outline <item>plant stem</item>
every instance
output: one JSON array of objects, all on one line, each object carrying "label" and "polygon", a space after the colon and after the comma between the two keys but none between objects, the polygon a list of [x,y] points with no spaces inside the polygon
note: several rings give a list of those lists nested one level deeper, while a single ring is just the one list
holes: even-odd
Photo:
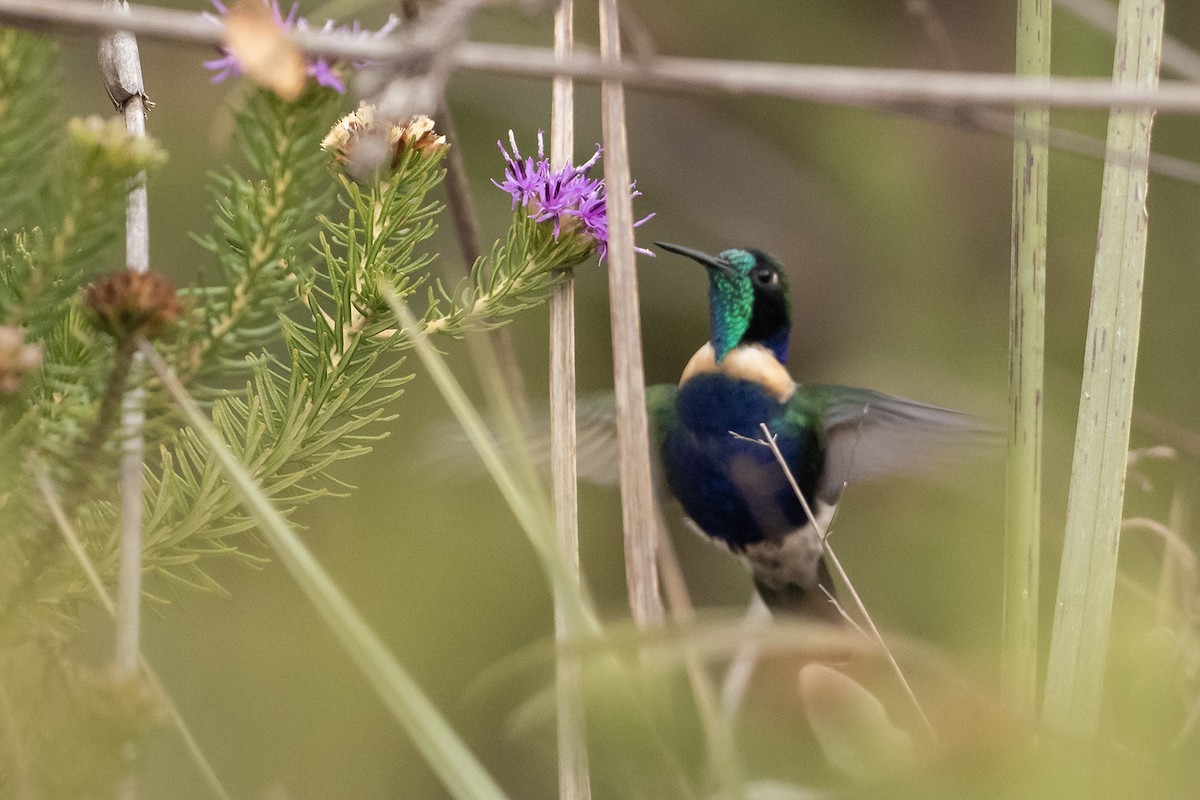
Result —
[{"label": "plant stem", "polygon": [[[601,92],[605,179],[609,189],[607,207],[609,239],[608,252],[615,391],[620,457],[620,476],[628,590],[633,620],[640,626],[660,623],[663,617],[656,564],[656,522],[649,455],[650,451],[633,230],[632,200],[627,189],[632,183],[627,140],[623,84],[616,81],[604,81]],[[620,63],[620,32],[616,0],[600,0],[599,12],[602,60],[607,64]]]},{"label": "plant stem", "polygon": [[[550,402],[551,472],[555,525],[562,558],[580,583],[577,482],[576,367],[574,285],[573,270],[568,270],[564,280],[553,287],[549,296]],[[555,593],[555,631],[560,650],[556,664],[557,730],[559,769],[559,796],[561,800],[591,800],[591,791],[580,659],[563,651],[565,647],[579,632],[572,629],[564,598]],[[556,170],[571,162],[574,148],[574,126],[573,83],[570,78],[560,77],[553,80],[550,147],[551,167]],[[556,55],[565,59],[573,48],[573,0],[561,0],[554,16],[554,46]]]},{"label": "plant stem", "polygon": [[[1147,227],[1146,196],[1149,181],[1146,166],[1153,115],[1151,111],[1118,109],[1110,115],[1095,269],[1062,561],[1046,680],[1043,722],[1048,728],[1093,738],[1097,731],[1105,671],[1125,479],[1139,329]],[[1162,39],[1163,3],[1159,0],[1121,0],[1113,83],[1150,91],[1156,86]]]},{"label": "plant stem", "polygon": [[[1017,109],[1014,129],[1025,133],[1014,140],[1013,181],[1013,219],[1010,302],[1009,381],[1009,430],[1006,482],[1006,526],[1001,668],[1004,691],[1011,707],[1028,720],[1035,718],[1037,697],[1038,601],[1041,501],[1041,467],[1045,300],[1045,267],[1047,230],[1049,109],[1043,106]],[[1050,76],[1051,0],[1021,0],[1018,6],[1016,71],[1019,76]]]},{"label": "plant stem", "polygon": [[[122,402],[120,481],[120,550],[116,607],[116,634],[114,677],[119,681],[136,682],[140,668],[140,604],[142,588],[142,536],[145,399],[144,388],[137,386],[125,392]],[[144,138],[147,103],[137,42],[132,32],[118,30],[103,37],[100,43],[99,62],[109,96],[124,119],[127,131],[134,137]],[[145,273],[149,268],[148,199],[144,171],[133,180],[126,206],[126,268],[132,271]],[[127,772],[120,781],[117,793],[124,800],[137,798],[137,782],[132,763],[136,757],[136,743],[129,741],[124,746]],[[103,4],[111,13],[128,14],[128,4],[121,0],[106,0]],[[142,363],[141,355],[131,351],[131,371],[137,377]]]}]

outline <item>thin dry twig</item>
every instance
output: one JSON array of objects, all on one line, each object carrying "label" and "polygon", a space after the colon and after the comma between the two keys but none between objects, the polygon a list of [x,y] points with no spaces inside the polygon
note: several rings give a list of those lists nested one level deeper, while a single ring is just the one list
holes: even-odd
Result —
[{"label": "thin dry twig", "polygon": [[760,426],[766,440],[759,440],[770,448],[817,533],[821,538],[823,551],[833,567],[839,579],[848,590],[857,610],[866,623],[873,639],[881,649],[898,680],[931,738],[936,739],[937,735],[930,721],[893,654],[873,620],[865,605],[831,546],[827,532],[823,528],[810,507],[778,446],[776,435],[772,433],[766,423]]},{"label": "thin dry twig", "polygon": [[[973,104],[1006,108],[1039,104],[1065,108],[1154,108],[1163,113],[1200,113],[1200,83],[1165,80],[1155,89],[1114,85],[1106,79],[1056,77],[1044,80],[994,73],[878,69],[711,59],[667,57],[607,63],[597,54],[577,49],[571,57],[559,62],[550,48],[463,41],[446,55],[453,69],[544,78],[561,75],[591,82],[619,81],[630,87],[709,94],[730,92],[860,107],[960,106]],[[224,28],[193,13],[135,5],[129,18],[116,21],[93,4],[75,0],[0,0],[0,19],[9,24],[58,31],[128,30],[151,38],[218,46],[223,40]],[[368,39],[343,32],[295,31],[292,38],[304,52],[349,60],[365,60],[408,67],[425,62],[439,43],[426,40],[419,30]]]},{"label": "thin dry twig", "polygon": [[[471,20],[486,0],[444,0],[418,23],[412,17],[402,33],[408,43],[420,47],[420,58],[405,69],[393,70],[368,69],[361,71],[356,88],[361,94],[372,97],[387,117],[395,119],[404,119],[419,113],[429,113],[445,105],[445,85],[453,69],[448,55],[467,37]],[[408,15],[416,9],[410,5],[401,9]]]},{"label": "thin dry twig", "polygon": [[[996,134],[1020,141],[1043,145],[1055,150],[1069,152],[1103,160],[1108,146],[1103,139],[1056,126],[1029,125],[1021,119],[1021,115],[989,108],[960,106],[944,108],[907,108],[896,110],[901,114],[925,119],[931,122],[971,132]],[[961,71],[961,60],[946,25],[934,6],[926,0],[909,0],[905,10],[918,20],[937,54],[940,67],[948,71]],[[1149,157],[1149,168],[1152,173],[1190,183],[1200,184],[1200,164],[1178,157],[1152,152]],[[1075,0],[1081,4],[1099,5],[1098,0]],[[1200,68],[1193,75],[1181,74],[1194,80],[1200,79]],[[1193,58],[1200,60],[1200,56],[1193,53]]]}]

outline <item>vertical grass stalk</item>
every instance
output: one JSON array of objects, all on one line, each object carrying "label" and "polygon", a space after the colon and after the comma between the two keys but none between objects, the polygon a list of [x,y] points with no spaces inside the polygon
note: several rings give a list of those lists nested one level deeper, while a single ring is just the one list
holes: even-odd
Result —
[{"label": "vertical grass stalk", "polygon": [[[1153,110],[1114,110],[1110,114],[1094,277],[1079,412],[1069,494],[1064,547],[1046,679],[1043,722],[1047,728],[1089,737],[1095,735],[1099,719],[1116,571],[1140,320],[1147,224],[1148,161]],[[1163,6],[1162,0],[1121,0],[1113,82],[1123,87],[1156,88],[1161,53]]]},{"label": "vertical grass stalk", "polygon": [[[619,81],[602,81],[601,93],[605,180],[609,189],[607,207],[609,239],[608,253],[615,392],[620,456],[620,476],[627,579],[632,616],[638,625],[659,624],[663,615],[656,564],[656,521],[649,454],[649,440],[633,228],[632,200],[627,189],[631,184],[623,86]],[[621,55],[619,19],[616,0],[599,0],[599,20],[602,60],[607,64],[619,64]]]},{"label": "vertical grass stalk", "polygon": [[[1016,109],[1014,126],[1013,203],[1010,304],[1008,452],[1006,466],[1006,524],[1001,669],[1004,692],[1012,708],[1029,720],[1036,714],[1038,650],[1038,593],[1040,541],[1046,238],[1047,234],[1049,108],[1042,106]],[[1019,76],[1049,77],[1051,54],[1051,0],[1019,0],[1017,21],[1016,72]]]},{"label": "vertical grass stalk", "polygon": [[[578,529],[576,399],[576,360],[574,286],[573,272],[569,270],[564,280],[552,288],[549,300],[550,329],[549,334],[550,363],[549,367],[551,470],[555,529],[563,560],[574,573],[573,578],[581,584]],[[572,629],[565,607],[566,598],[555,592],[555,633],[560,648],[556,666],[557,732],[560,800],[590,800],[591,793],[582,685],[582,672],[579,658],[566,653],[566,646],[579,632]],[[553,79],[550,156],[552,169],[557,170],[572,160],[574,145],[573,80],[560,76]],[[566,59],[573,47],[573,0],[561,0],[554,16],[554,48],[557,59]]]}]

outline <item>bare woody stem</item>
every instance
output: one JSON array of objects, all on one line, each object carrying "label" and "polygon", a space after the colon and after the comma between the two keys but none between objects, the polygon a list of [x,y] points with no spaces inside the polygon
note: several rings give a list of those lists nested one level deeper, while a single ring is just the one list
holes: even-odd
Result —
[{"label": "bare woody stem", "polygon": [[[451,69],[540,78],[567,76],[591,82],[616,81],[639,88],[712,94],[730,92],[860,107],[889,108],[974,105],[1006,107],[1037,105],[1068,108],[1154,108],[1162,112],[1200,114],[1200,87],[1193,82],[1164,82],[1153,88],[1114,84],[1102,79],[1060,77],[1040,79],[993,73],[900,70],[692,58],[660,57],[624,64],[578,49],[566,60],[558,60],[550,48],[462,41],[446,56]],[[223,42],[224,29],[194,13],[137,5],[129,19],[116,21],[96,5],[78,0],[0,0],[0,19],[8,24],[59,31],[126,29],[158,39],[212,45]],[[347,33],[295,32],[293,38],[305,52],[352,60],[368,60],[405,67],[429,59],[430,49],[441,43],[422,41],[420,32],[366,40]]]},{"label": "bare woody stem", "polygon": [[[140,677],[140,604],[142,589],[142,536],[145,400],[144,388],[138,386],[127,390],[122,400],[120,478],[121,495],[120,514],[120,551],[116,605],[116,640],[113,676],[119,681],[134,682]],[[124,118],[127,130],[135,137],[145,137],[147,103],[137,42],[133,33],[117,29],[100,40],[99,61],[110,99]],[[148,200],[144,172],[133,180],[126,207],[126,266],[131,271],[143,273],[149,270]],[[122,800],[134,800],[137,796],[137,780],[131,764],[117,789]],[[128,4],[114,0],[105,0],[104,5],[111,14],[122,16],[128,13]],[[142,363],[141,354],[133,351],[130,368],[136,376]],[[125,744],[126,757],[131,763],[135,753],[133,742]]]},{"label": "bare woody stem", "polygon": [[867,625],[871,637],[880,648],[916,712],[930,738],[936,741],[938,737],[929,719],[894,655],[879,630],[829,542],[829,532],[823,528],[810,506],[778,446],[777,439],[765,422],[760,425],[763,436],[761,442],[770,448],[817,534],[821,539],[823,551],[838,578],[849,592],[857,610]]}]

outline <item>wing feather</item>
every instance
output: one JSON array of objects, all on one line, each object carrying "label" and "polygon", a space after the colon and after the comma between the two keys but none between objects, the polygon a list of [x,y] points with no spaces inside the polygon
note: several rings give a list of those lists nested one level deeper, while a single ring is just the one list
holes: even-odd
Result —
[{"label": "wing feather", "polygon": [[793,402],[820,409],[824,432],[825,468],[818,491],[822,500],[834,503],[847,482],[873,480],[901,473],[921,472],[951,465],[999,441],[999,430],[980,418],[961,412],[864,389],[835,386],[813,386],[798,390]]}]

